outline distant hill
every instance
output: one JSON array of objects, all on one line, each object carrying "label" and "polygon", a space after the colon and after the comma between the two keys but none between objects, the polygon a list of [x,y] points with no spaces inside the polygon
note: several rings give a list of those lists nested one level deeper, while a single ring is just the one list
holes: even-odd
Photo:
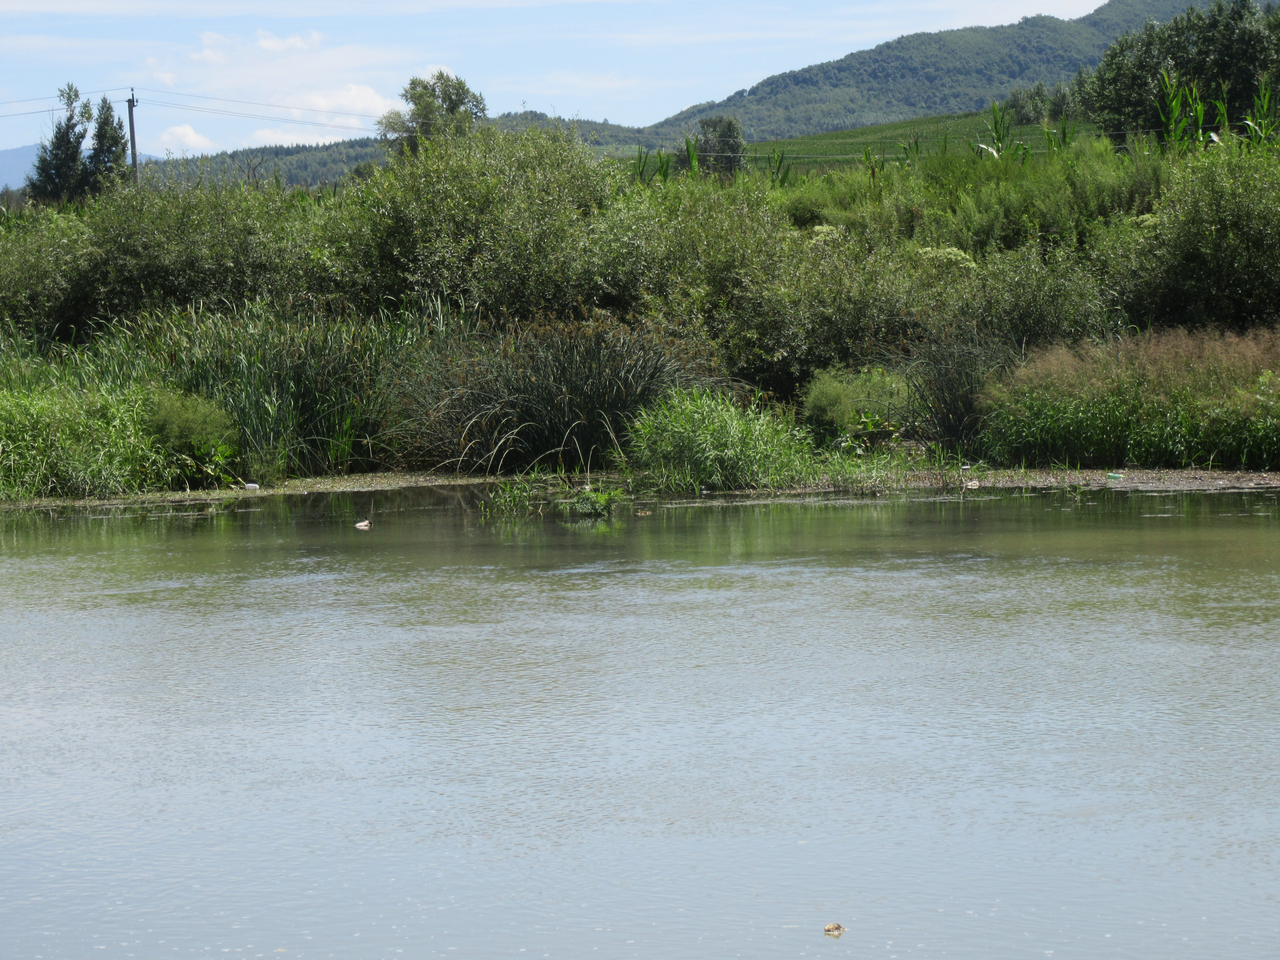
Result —
[{"label": "distant hill", "polygon": [[39,145],[32,145],[0,150],[0,187],[8,186],[16,189],[22,187],[28,174],[32,169],[36,160]]},{"label": "distant hill", "polygon": [[[650,126],[638,128],[576,120],[585,140],[616,150],[677,144],[700,118],[723,114],[737,116],[749,140],[773,140],[930,116],[962,113],[979,109],[1019,87],[1068,81],[1081,69],[1096,65],[1105,49],[1126,31],[1137,29],[1149,18],[1163,23],[1191,5],[1204,6],[1208,0],[1110,0],[1090,14],[1072,21],[1042,15],[1024,18],[1016,24],[912,34],[827,62],[772,76],[725,99],[698,104]],[[510,129],[568,122],[527,111],[495,118],[496,123]]]},{"label": "distant hill", "polygon": [[[1188,0],[1112,0],[1076,21],[1038,15],[1008,25],[912,34],[827,62],[772,76],[725,99],[698,104],[647,127],[630,127],[588,120],[568,120],[533,111],[502,114],[486,122],[504,130],[574,126],[585,141],[605,153],[626,155],[640,146],[673,148],[705,117],[722,114],[738,116],[750,141],[774,140],[976,110],[1020,87],[1069,81],[1082,68],[1093,67],[1113,40],[1151,19],[1162,22],[1187,9]],[[336,182],[358,164],[383,161],[385,147],[373,137],[315,146],[281,146],[245,149],[208,156],[150,161],[163,175],[194,176],[203,168],[219,178],[239,179],[252,164],[259,178],[270,179],[278,173],[284,184],[316,186]],[[35,145],[0,151],[0,185],[20,186],[35,160]],[[1191,0],[1191,5],[1204,6],[1208,0]]]},{"label": "distant hill", "polygon": [[278,174],[283,184],[290,186],[319,186],[339,181],[360,163],[381,163],[385,158],[385,145],[376,138],[368,137],[317,145],[274,146],[243,149],[209,155],[152,159],[147,165],[149,170],[162,177],[179,177],[188,178],[206,174],[221,180],[240,180],[252,175],[256,180],[271,180]]}]

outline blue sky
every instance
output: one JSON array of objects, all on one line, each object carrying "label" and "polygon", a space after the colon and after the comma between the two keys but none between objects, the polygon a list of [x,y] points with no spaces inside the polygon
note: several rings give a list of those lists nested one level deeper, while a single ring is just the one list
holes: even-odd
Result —
[{"label": "blue sky", "polygon": [[148,153],[191,153],[273,143],[316,142],[368,134],[375,116],[395,106],[406,79],[444,67],[485,95],[491,115],[523,108],[632,125],[650,124],[694,103],[721,98],[772,74],[832,59],[906,33],[1009,22],[1038,13],[1077,18],[1097,6],[1101,0],[918,0],[802,3],[705,0],[587,0],[553,3],[536,0],[366,0],[362,3],[282,0],[0,0],[0,149],[38,142],[50,132],[56,90],[70,80],[83,91],[112,90],[111,98],[123,101],[130,86],[138,89],[139,150]]}]

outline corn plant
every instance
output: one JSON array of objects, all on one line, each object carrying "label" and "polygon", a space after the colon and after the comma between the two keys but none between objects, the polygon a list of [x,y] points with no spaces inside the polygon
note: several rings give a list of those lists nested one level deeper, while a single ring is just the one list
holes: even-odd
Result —
[{"label": "corn plant", "polygon": [[769,178],[771,187],[784,188],[788,185],[792,171],[792,164],[786,162],[785,152],[779,152],[775,149],[771,153],[768,163]]}]

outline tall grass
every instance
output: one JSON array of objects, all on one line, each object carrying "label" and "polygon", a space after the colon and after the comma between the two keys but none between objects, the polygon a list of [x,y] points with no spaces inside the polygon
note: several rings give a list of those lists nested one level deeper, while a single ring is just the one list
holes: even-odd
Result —
[{"label": "tall grass", "polygon": [[990,387],[984,400],[983,439],[993,461],[1034,465],[1066,464],[1087,467],[1178,467],[1211,465],[1234,468],[1271,469],[1280,465],[1280,332],[1262,329],[1243,336],[1209,331],[1194,333],[1177,330],[1132,337],[1101,345],[1061,346],[1040,353],[1020,369]]},{"label": "tall grass", "polygon": [[67,497],[103,497],[166,489],[179,473],[177,464],[151,435],[146,425],[150,399],[146,390],[89,392],[63,387],[47,387],[28,392],[0,391],[0,498]]},{"label": "tall grass", "polygon": [[646,475],[662,491],[697,494],[703,490],[731,490],[792,487],[817,481],[824,471],[806,431],[757,405],[742,407],[726,394],[709,390],[691,390],[674,393],[645,409],[632,423],[625,460],[630,468]]},{"label": "tall grass", "polygon": [[597,465],[625,439],[629,420],[670,389],[699,378],[697,358],[651,331],[627,327],[598,316],[570,322],[544,321],[501,328],[485,327],[458,330],[452,337],[423,344],[391,369],[384,383],[388,401],[386,441],[396,463],[418,467],[444,467],[470,472],[502,472],[535,466],[573,468]]},{"label": "tall grass", "polygon": [[138,350],[149,352],[163,367],[167,381],[181,389],[216,401],[230,414],[238,430],[243,470],[247,478],[272,483],[287,474],[318,475],[371,469],[379,465],[384,408],[379,386],[385,370],[418,345],[440,335],[453,321],[453,314],[437,300],[364,319],[282,310],[273,304],[256,301],[231,309],[194,308],[180,312],[148,314],[128,334]]}]

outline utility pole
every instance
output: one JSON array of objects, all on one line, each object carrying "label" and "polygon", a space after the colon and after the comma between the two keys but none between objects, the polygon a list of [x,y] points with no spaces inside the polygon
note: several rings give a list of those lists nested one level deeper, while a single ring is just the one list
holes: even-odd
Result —
[{"label": "utility pole", "polygon": [[140,177],[138,165],[134,116],[134,109],[139,102],[134,94],[132,87],[128,103],[128,116],[130,139],[131,157],[135,186],[140,185]]}]

